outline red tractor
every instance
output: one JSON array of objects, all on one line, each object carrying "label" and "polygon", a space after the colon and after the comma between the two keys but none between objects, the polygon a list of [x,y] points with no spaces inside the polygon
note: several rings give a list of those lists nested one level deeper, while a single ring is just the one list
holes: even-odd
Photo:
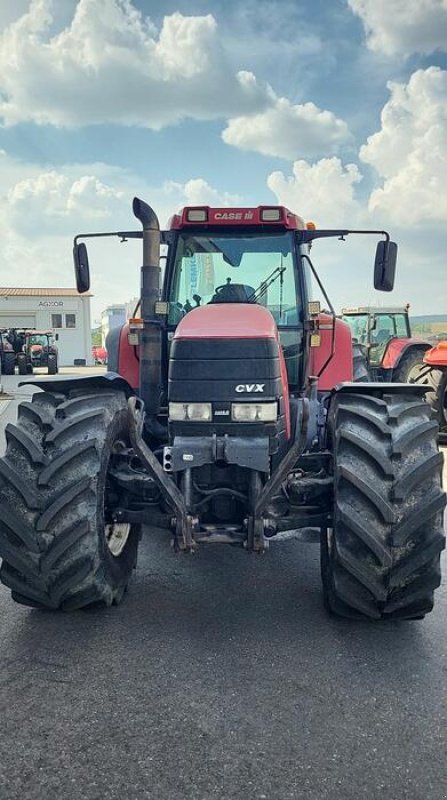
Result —
[{"label": "red tractor", "polygon": [[[61,610],[120,603],[134,569],[142,529],[165,528],[176,552],[192,552],[213,543],[226,543],[261,553],[281,531],[313,527],[320,531],[323,596],[327,610],[344,617],[374,619],[421,618],[432,609],[434,591],[440,582],[440,554],[444,546],[443,513],[446,501],[441,485],[442,456],[437,448],[437,426],[424,399],[425,388],[414,384],[352,383],[352,343],[350,327],[336,316],[325,294],[330,313],[321,313],[311,294],[311,277],[321,286],[308,247],[319,238],[371,233],[379,235],[374,268],[374,288],[388,292],[393,287],[397,248],[384,231],[312,230],[285,207],[229,208],[190,207],[173,217],[168,231],[161,231],[153,209],[136,197],[132,206],[143,230],[108,234],[122,239],[142,237],[141,318],[112,331],[107,342],[109,372],[100,376],[44,378],[33,382],[43,390],[19,406],[17,423],[6,426],[7,451],[0,463],[0,531],[1,577],[18,603]],[[87,292],[90,282],[85,236],[77,236],[73,247],[78,291]],[[168,248],[164,280],[160,287],[160,244]]]},{"label": "red tractor", "polygon": [[422,365],[425,352],[433,346],[427,341],[412,337],[409,315],[409,303],[403,307],[359,307],[342,309],[341,318],[350,325],[354,344],[359,346],[354,351],[354,366],[357,349],[361,348],[365,355],[367,369],[371,380],[399,382],[415,382]]},{"label": "red tractor", "polygon": [[424,354],[423,364],[416,378],[416,382],[423,385],[427,388],[426,400],[431,407],[435,418],[439,426],[441,438],[444,442],[447,432],[447,341],[441,341]]}]

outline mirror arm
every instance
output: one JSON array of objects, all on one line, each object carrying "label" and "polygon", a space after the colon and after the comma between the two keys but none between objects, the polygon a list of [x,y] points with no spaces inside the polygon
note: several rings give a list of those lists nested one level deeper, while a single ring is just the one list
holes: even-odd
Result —
[{"label": "mirror arm", "polygon": [[345,236],[350,234],[371,235],[380,235],[384,237],[387,244],[390,240],[390,236],[387,231],[379,230],[372,230],[324,229],[309,230],[297,231],[302,244],[309,243],[318,238],[323,238],[336,237],[343,240]]}]

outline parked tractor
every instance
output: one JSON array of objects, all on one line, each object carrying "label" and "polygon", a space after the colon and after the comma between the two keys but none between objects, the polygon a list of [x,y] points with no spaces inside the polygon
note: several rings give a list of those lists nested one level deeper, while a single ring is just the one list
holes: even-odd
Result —
[{"label": "parked tractor", "polygon": [[[437,447],[437,426],[424,399],[426,387],[410,384],[352,383],[352,340],[350,327],[336,316],[324,291],[327,314],[312,297],[312,278],[322,287],[308,249],[320,238],[370,233],[379,237],[374,266],[374,287],[387,292],[393,287],[397,248],[385,231],[317,230],[283,207],[230,208],[188,207],[172,218],[168,231],[161,231],[153,208],[135,197],[132,208],[143,229],[102,235],[143,239],[140,317],[111,332],[107,342],[110,372],[97,376],[33,380],[42,391],[19,406],[17,423],[6,426],[7,451],[0,463],[0,529],[1,579],[18,603],[53,609],[76,609],[94,604],[114,605],[121,600],[134,570],[141,533],[163,528],[177,553],[191,553],[216,542],[240,546],[242,551],[262,553],[281,531],[313,527],[320,531],[323,596],[327,610],[347,618],[383,620],[421,618],[433,608],[434,591],[440,583],[440,554],[444,546],[443,515],[446,499],[441,487],[442,456]],[[82,294],[91,286],[85,236],[77,236],[73,245],[77,287]],[[160,244],[168,250],[163,281],[160,287]]]},{"label": "parked tractor", "polygon": [[441,438],[444,442],[447,434],[447,341],[441,341],[429,350],[425,352],[423,362],[415,381],[427,388],[426,400],[432,409],[433,415],[438,424]]},{"label": "parked tractor", "polygon": [[47,368],[48,374],[53,375],[58,373],[58,350],[54,340],[58,337],[51,330],[45,331],[39,331],[32,329],[24,331],[24,342],[23,351],[25,355],[25,364],[21,370],[19,365],[19,374],[33,373],[34,368]]},{"label": "parked tractor", "polygon": [[402,307],[359,307],[342,309],[342,319],[350,325],[354,342],[357,346],[354,350],[354,365],[356,353],[362,352],[366,360],[366,365],[370,379],[374,381],[413,382],[419,373],[425,352],[432,347],[430,342],[412,337],[409,315],[409,304]]},{"label": "parked tractor", "polygon": [[7,337],[7,330],[4,329],[0,331],[0,359],[1,373],[4,375],[13,375],[15,371],[16,355],[12,346]]}]

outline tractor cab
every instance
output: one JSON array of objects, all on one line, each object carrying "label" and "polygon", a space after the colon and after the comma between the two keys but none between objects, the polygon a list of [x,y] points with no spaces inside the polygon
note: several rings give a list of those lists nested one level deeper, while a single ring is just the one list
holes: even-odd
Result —
[{"label": "tractor cab", "polygon": [[297,390],[302,380],[305,306],[309,293],[308,270],[304,271],[300,268],[296,233],[305,229],[302,219],[284,208],[226,209],[204,208],[185,208],[182,213],[172,218],[168,236],[169,250],[163,295],[167,302],[167,329],[170,337],[178,325],[189,312],[208,306],[227,306],[219,312],[229,319],[244,315],[243,306],[256,305],[268,311],[274,321],[285,357],[289,382]]},{"label": "tractor cab", "polygon": [[406,382],[415,380],[423,364],[423,356],[431,344],[424,340],[413,338],[409,315],[409,303],[402,307],[358,307],[342,309],[341,319],[350,325],[354,344],[362,346],[366,354],[367,364],[370,375],[374,380],[389,380]]}]

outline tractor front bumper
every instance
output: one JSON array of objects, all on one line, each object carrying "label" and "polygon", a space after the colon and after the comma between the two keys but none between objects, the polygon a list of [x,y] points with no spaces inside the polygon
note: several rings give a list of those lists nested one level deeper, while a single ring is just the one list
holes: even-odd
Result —
[{"label": "tractor front bumper", "polygon": [[268,437],[242,437],[226,435],[220,436],[214,435],[206,437],[194,437],[176,436],[172,445],[165,446],[163,450],[163,467],[166,473],[174,473],[190,468],[218,462],[236,465],[261,472],[268,473],[270,469],[270,443]]}]

